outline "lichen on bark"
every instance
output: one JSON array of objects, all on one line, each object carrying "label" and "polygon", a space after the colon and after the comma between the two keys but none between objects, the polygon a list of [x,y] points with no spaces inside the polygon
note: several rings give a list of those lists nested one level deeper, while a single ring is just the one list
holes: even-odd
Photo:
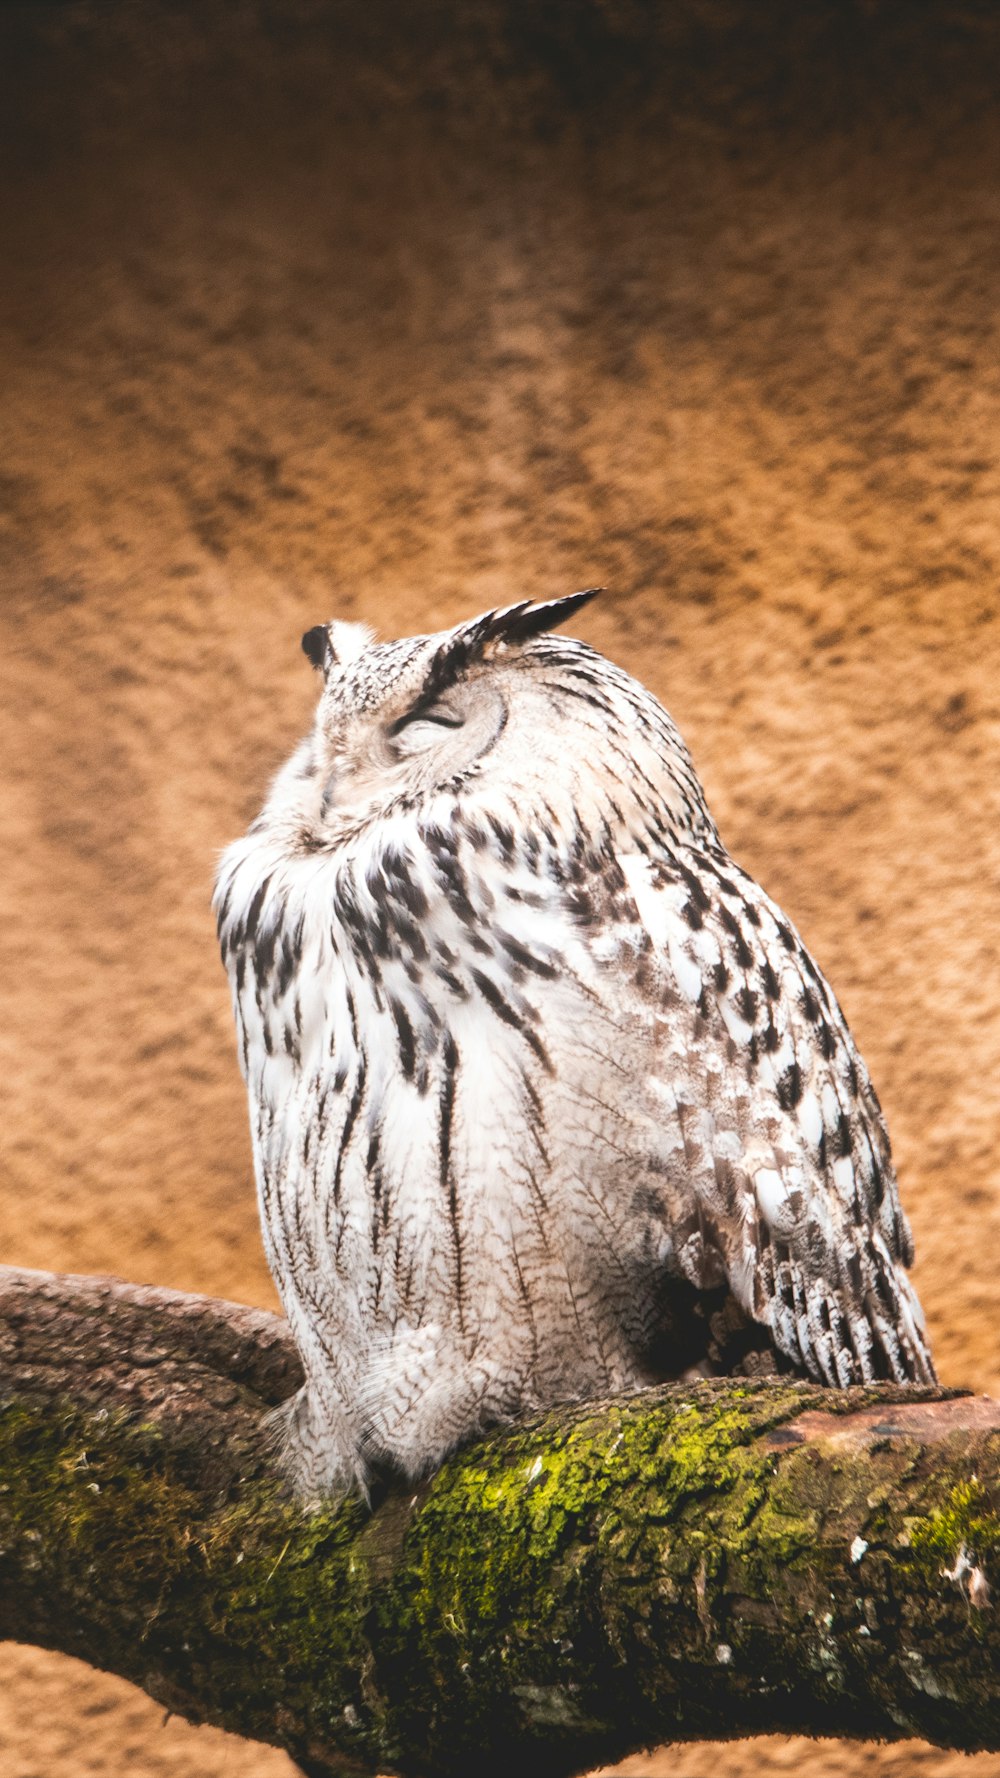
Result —
[{"label": "lichen on bark", "polygon": [[0,1297],[0,1633],[57,1647],[128,1676],[173,1710],[285,1746],[310,1772],[569,1773],[657,1741],[781,1729],[890,1738],[914,1733],[957,1747],[1000,1747],[996,1619],[985,1593],[1000,1547],[1000,1405],[928,1390],[824,1390],[796,1382],[701,1382],[567,1409],[468,1447],[417,1488],[385,1485],[376,1499],[305,1512],[284,1490],[261,1417],[298,1379],[284,1324],[228,1305],[99,1283],[8,1274]]}]

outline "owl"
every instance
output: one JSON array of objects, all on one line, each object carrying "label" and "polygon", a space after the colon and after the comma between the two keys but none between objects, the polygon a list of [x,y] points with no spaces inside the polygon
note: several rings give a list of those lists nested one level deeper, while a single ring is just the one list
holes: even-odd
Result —
[{"label": "owl", "polygon": [[832,1385],[935,1377],[919,1305],[905,1269],[913,1256],[878,1100],[833,993],[787,917],[725,851],[680,733],[651,692],[589,646],[551,634],[594,595],[590,590],[547,603],[520,602],[441,633],[382,643],[363,625],[335,621],[307,632],[302,646],[323,680],[313,729],[275,779],[260,816],[222,858],[214,901],[248,1091],[259,1205],[268,1260],[301,1355],[306,1383],[287,1411],[286,1453],[299,1489],[312,1498],[361,1489],[385,1466],[417,1478],[478,1430],[563,1402],[637,1389],[668,1377],[786,1370]]}]

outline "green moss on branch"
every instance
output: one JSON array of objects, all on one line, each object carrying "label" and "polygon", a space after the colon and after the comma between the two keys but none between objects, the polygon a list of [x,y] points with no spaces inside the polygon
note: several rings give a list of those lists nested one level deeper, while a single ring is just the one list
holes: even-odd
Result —
[{"label": "green moss on branch", "polygon": [[[61,1648],[132,1678],[173,1710],[284,1746],[311,1771],[566,1774],[656,1741],[781,1729],[890,1738],[915,1733],[954,1747],[1000,1747],[997,1621],[985,1595],[1000,1550],[1000,1408],[900,1390],[829,1392],[796,1383],[703,1383],[565,1411],[466,1449],[419,1489],[387,1492],[371,1513],[358,1502],[307,1514],[284,1496],[257,1428],[269,1392],[243,1350],[241,1396],[225,1405],[221,1381],[237,1362],[212,1343],[228,1306],[206,1305],[202,1335],[216,1355],[210,1366],[163,1335],[175,1369],[169,1402],[141,1412],[125,1378],[105,1408],[74,1398],[64,1373],[0,1367],[0,1633]],[[185,1390],[197,1406],[198,1439],[184,1420]],[[200,1440],[213,1458],[199,1471]]]}]

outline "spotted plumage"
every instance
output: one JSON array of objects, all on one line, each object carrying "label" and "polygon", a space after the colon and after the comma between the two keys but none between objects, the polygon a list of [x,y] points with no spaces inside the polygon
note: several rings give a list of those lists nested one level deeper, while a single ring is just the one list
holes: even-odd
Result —
[{"label": "spotted plumage", "polygon": [[363,626],[334,623],[308,632],[302,645],[324,679],[314,729],[275,780],[261,815],[221,860],[215,903],[249,1094],[259,1200],[268,1258],[303,1358],[306,1383],[288,1418],[288,1452],[301,1488],[311,1493],[362,1487],[381,1462],[416,1476],[478,1429],[554,1402],[623,1390],[689,1371],[788,1368],[830,1383],[933,1377],[920,1309],[904,1269],[912,1257],[879,1103],[832,992],[786,917],[724,851],[684,743],[651,693],[586,645],[548,634],[592,595],[517,605],[440,634],[380,645]]}]

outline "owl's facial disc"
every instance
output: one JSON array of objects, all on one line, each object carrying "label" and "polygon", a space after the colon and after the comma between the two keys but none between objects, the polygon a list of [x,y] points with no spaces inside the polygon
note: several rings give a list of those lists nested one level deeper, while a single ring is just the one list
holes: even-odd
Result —
[{"label": "owl's facial disc", "polygon": [[330,736],[330,766],[323,797],[323,813],[327,823],[376,819],[399,801],[429,793],[467,773],[491,748],[507,723],[507,705],[502,690],[484,677],[474,674],[434,696],[412,695],[401,706],[398,698],[375,710],[357,712],[342,719],[336,734]]},{"label": "owl's facial disc", "polygon": [[408,785],[430,788],[445,782],[468,769],[491,747],[507,721],[507,705],[501,684],[483,675],[473,674],[449,686],[447,690],[418,696],[402,712],[387,714],[382,723],[378,751],[384,766],[388,766],[392,777],[402,776]]},{"label": "owl's facial disc", "polygon": [[437,790],[457,787],[493,749],[513,715],[512,734],[522,731],[532,700],[525,700],[519,664],[535,642],[595,596],[592,589],[539,605],[530,600],[488,612],[445,633],[378,644],[367,625],[335,621],[307,631],[301,642],[308,659],[323,673],[324,687],[317,719],[313,777],[321,787],[319,817],[324,838],[331,841]]}]

